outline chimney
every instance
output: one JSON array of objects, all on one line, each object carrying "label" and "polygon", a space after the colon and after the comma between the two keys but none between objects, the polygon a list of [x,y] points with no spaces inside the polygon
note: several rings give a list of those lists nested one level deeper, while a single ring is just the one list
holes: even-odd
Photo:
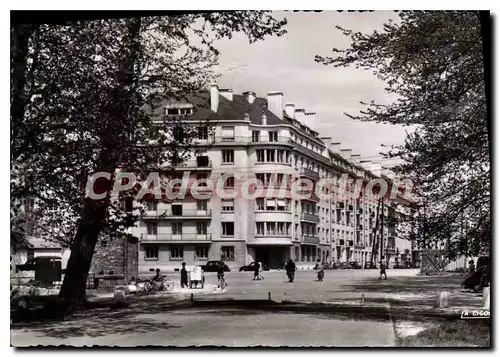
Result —
[{"label": "chimney", "polygon": [[267,104],[268,110],[272,112],[274,114],[281,120],[283,120],[283,93],[278,91],[267,92],[267,98],[268,102]]},{"label": "chimney", "polygon": [[330,144],[329,148],[332,152],[336,153],[340,153],[340,151],[341,143],[339,142],[334,142]]},{"label": "chimney", "polygon": [[266,113],[262,113],[261,121],[261,125],[267,125],[267,118],[265,114]]},{"label": "chimney", "polygon": [[229,100],[229,101],[233,101],[233,90],[231,89],[219,89],[219,91],[220,95]]},{"label": "chimney", "polygon": [[256,97],[256,95],[255,93],[251,91],[246,91],[248,92],[244,92],[243,94],[247,100],[249,104],[253,104],[254,101]]},{"label": "chimney", "polygon": [[352,149],[342,149],[341,148],[340,153],[344,159],[349,160],[350,160],[352,152]]},{"label": "chimney", "polygon": [[290,103],[289,103],[285,105],[285,111],[288,117],[292,118],[290,119],[295,119],[295,114],[294,116],[295,110],[295,105]]},{"label": "chimney", "polygon": [[217,113],[219,104],[219,90],[217,85],[216,84],[212,84],[210,87],[210,97],[211,109],[212,111]]},{"label": "chimney", "polygon": [[303,109],[295,109],[294,114],[295,119],[299,121],[302,125],[306,125],[304,118],[305,116],[305,110]]},{"label": "chimney", "polygon": [[305,123],[311,130],[317,131],[316,122],[316,113],[314,112],[308,112],[310,113],[305,113],[305,119],[304,117]]}]

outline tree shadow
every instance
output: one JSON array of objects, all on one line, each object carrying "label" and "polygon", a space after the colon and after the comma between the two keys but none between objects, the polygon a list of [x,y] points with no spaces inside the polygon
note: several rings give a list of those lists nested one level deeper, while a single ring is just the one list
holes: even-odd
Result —
[{"label": "tree shadow", "polygon": [[435,277],[390,277],[386,280],[363,280],[352,284],[344,285],[341,287],[349,291],[360,292],[395,293],[400,293],[427,294],[431,292],[434,293],[438,290],[458,291],[461,287],[461,283],[464,281],[463,277],[449,276],[437,276]]},{"label": "tree shadow", "polygon": [[47,337],[67,338],[84,337],[97,337],[109,335],[110,333],[117,334],[148,333],[158,331],[164,331],[168,329],[181,327],[164,322],[161,322],[150,319],[124,319],[118,320],[113,317],[103,317],[92,319],[83,319],[75,320],[65,323],[56,323],[46,324],[36,327],[32,327],[31,331],[42,334]]}]

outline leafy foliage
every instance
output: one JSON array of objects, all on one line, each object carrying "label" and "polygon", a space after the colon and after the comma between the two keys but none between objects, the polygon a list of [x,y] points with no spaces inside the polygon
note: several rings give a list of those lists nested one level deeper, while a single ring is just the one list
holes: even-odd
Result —
[{"label": "leafy foliage", "polygon": [[372,70],[375,75],[386,83],[386,92],[396,98],[391,104],[363,103],[366,108],[356,115],[345,114],[355,120],[411,126],[413,130],[408,134],[404,145],[391,147],[385,158],[403,158],[403,163],[394,168],[397,173],[411,179],[422,204],[427,209],[419,223],[420,231],[419,239],[423,245],[452,239],[450,247],[454,254],[477,254],[480,247],[488,245],[491,238],[490,217],[490,172],[488,131],[486,113],[485,86],[480,15],[477,11],[430,12],[414,11],[398,12],[399,21],[387,21],[382,31],[365,34],[338,27],[352,42],[347,49],[333,49],[334,57],[315,56],[317,62],[336,67],[352,66],[366,70]]},{"label": "leafy foliage", "polygon": [[[86,198],[87,177],[96,172],[105,171],[114,175],[121,171],[131,172],[143,180],[150,171],[160,170],[166,175],[171,175],[174,167],[191,156],[195,127],[188,125],[185,117],[170,118],[165,115],[166,101],[196,98],[217,75],[211,70],[217,62],[216,40],[232,36],[233,31],[243,31],[252,43],[269,35],[282,35],[287,21],[277,21],[268,12],[237,11],[218,13],[200,13],[166,17],[151,17],[86,21],[63,26],[49,25],[16,25],[11,28],[11,195],[14,203],[25,197],[35,197],[37,205],[39,233],[48,239],[73,248],[67,272],[81,270],[77,281],[86,276],[97,237],[122,235],[138,220],[138,214],[130,216],[119,203],[125,196],[135,194],[137,188],[115,199],[109,196],[101,201],[92,201]],[[150,135],[153,131],[159,134],[152,141]],[[101,189],[111,190],[110,182]],[[17,224],[11,218],[11,228]]]}]

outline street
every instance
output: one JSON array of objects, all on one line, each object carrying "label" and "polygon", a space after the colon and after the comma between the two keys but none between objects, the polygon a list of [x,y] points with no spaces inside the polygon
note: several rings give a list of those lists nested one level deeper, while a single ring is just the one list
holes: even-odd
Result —
[{"label": "street", "polygon": [[[365,319],[333,316],[329,314],[261,311],[252,309],[248,310],[228,307],[200,307],[171,310],[158,306],[158,312],[154,302],[146,302],[143,308],[101,312],[80,318],[70,318],[64,321],[40,323],[36,325],[14,327],[11,332],[11,345],[16,346],[67,344],[75,346],[90,345],[138,346],[145,345],[178,346],[208,345],[247,346],[393,346],[395,342],[394,326],[391,319],[389,303],[382,299],[379,305],[386,308],[387,313],[374,319]],[[316,271],[297,271],[295,283],[288,283],[284,271],[263,272],[264,280],[253,282],[253,272],[226,272],[227,290],[221,293],[199,293],[195,295],[195,300],[266,300],[271,292],[271,299],[278,301],[287,300],[310,302],[329,301],[359,304],[362,294],[367,298],[383,297],[383,293],[371,292],[362,293],[356,290],[371,280],[382,287],[397,276],[410,279],[416,275],[416,270],[393,270],[388,272],[389,281],[378,281],[378,270],[325,270],[325,282],[316,282]],[[207,273],[207,289],[213,289],[216,283],[216,274]],[[188,299],[192,290],[186,289],[186,293],[167,293],[179,299]]]}]

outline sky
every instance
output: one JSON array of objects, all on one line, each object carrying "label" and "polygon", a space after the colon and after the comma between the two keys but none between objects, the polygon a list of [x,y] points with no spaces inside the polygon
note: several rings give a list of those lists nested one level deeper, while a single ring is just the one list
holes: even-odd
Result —
[{"label": "sky", "polygon": [[[382,24],[390,18],[397,19],[393,11],[379,11],[368,13],[354,13],[331,11],[325,11],[320,13],[274,12],[275,18],[288,18],[287,34],[281,37],[268,37],[264,40],[249,45],[246,35],[238,34],[231,39],[219,41],[217,46],[221,53],[219,61],[222,75],[218,82],[220,88],[232,88],[235,94],[253,90],[259,97],[266,97],[268,91],[281,91],[284,95],[283,103],[294,103],[296,108],[303,108],[311,112],[316,112],[315,130],[319,132],[321,137],[332,137],[334,142],[341,142],[343,149],[353,149],[352,154],[358,154],[369,160],[378,160],[380,152],[387,150],[380,145],[403,144],[405,136],[405,127],[355,121],[347,117],[343,113],[357,114],[363,106],[358,102],[375,100],[380,103],[389,103],[390,99],[384,91],[384,83],[377,79],[371,72],[353,68],[335,68],[314,62],[314,55],[330,56],[333,47],[344,48],[349,45],[350,40],[336,29],[336,25],[367,33],[382,29]],[[386,166],[390,166],[393,162],[385,161]]]}]

